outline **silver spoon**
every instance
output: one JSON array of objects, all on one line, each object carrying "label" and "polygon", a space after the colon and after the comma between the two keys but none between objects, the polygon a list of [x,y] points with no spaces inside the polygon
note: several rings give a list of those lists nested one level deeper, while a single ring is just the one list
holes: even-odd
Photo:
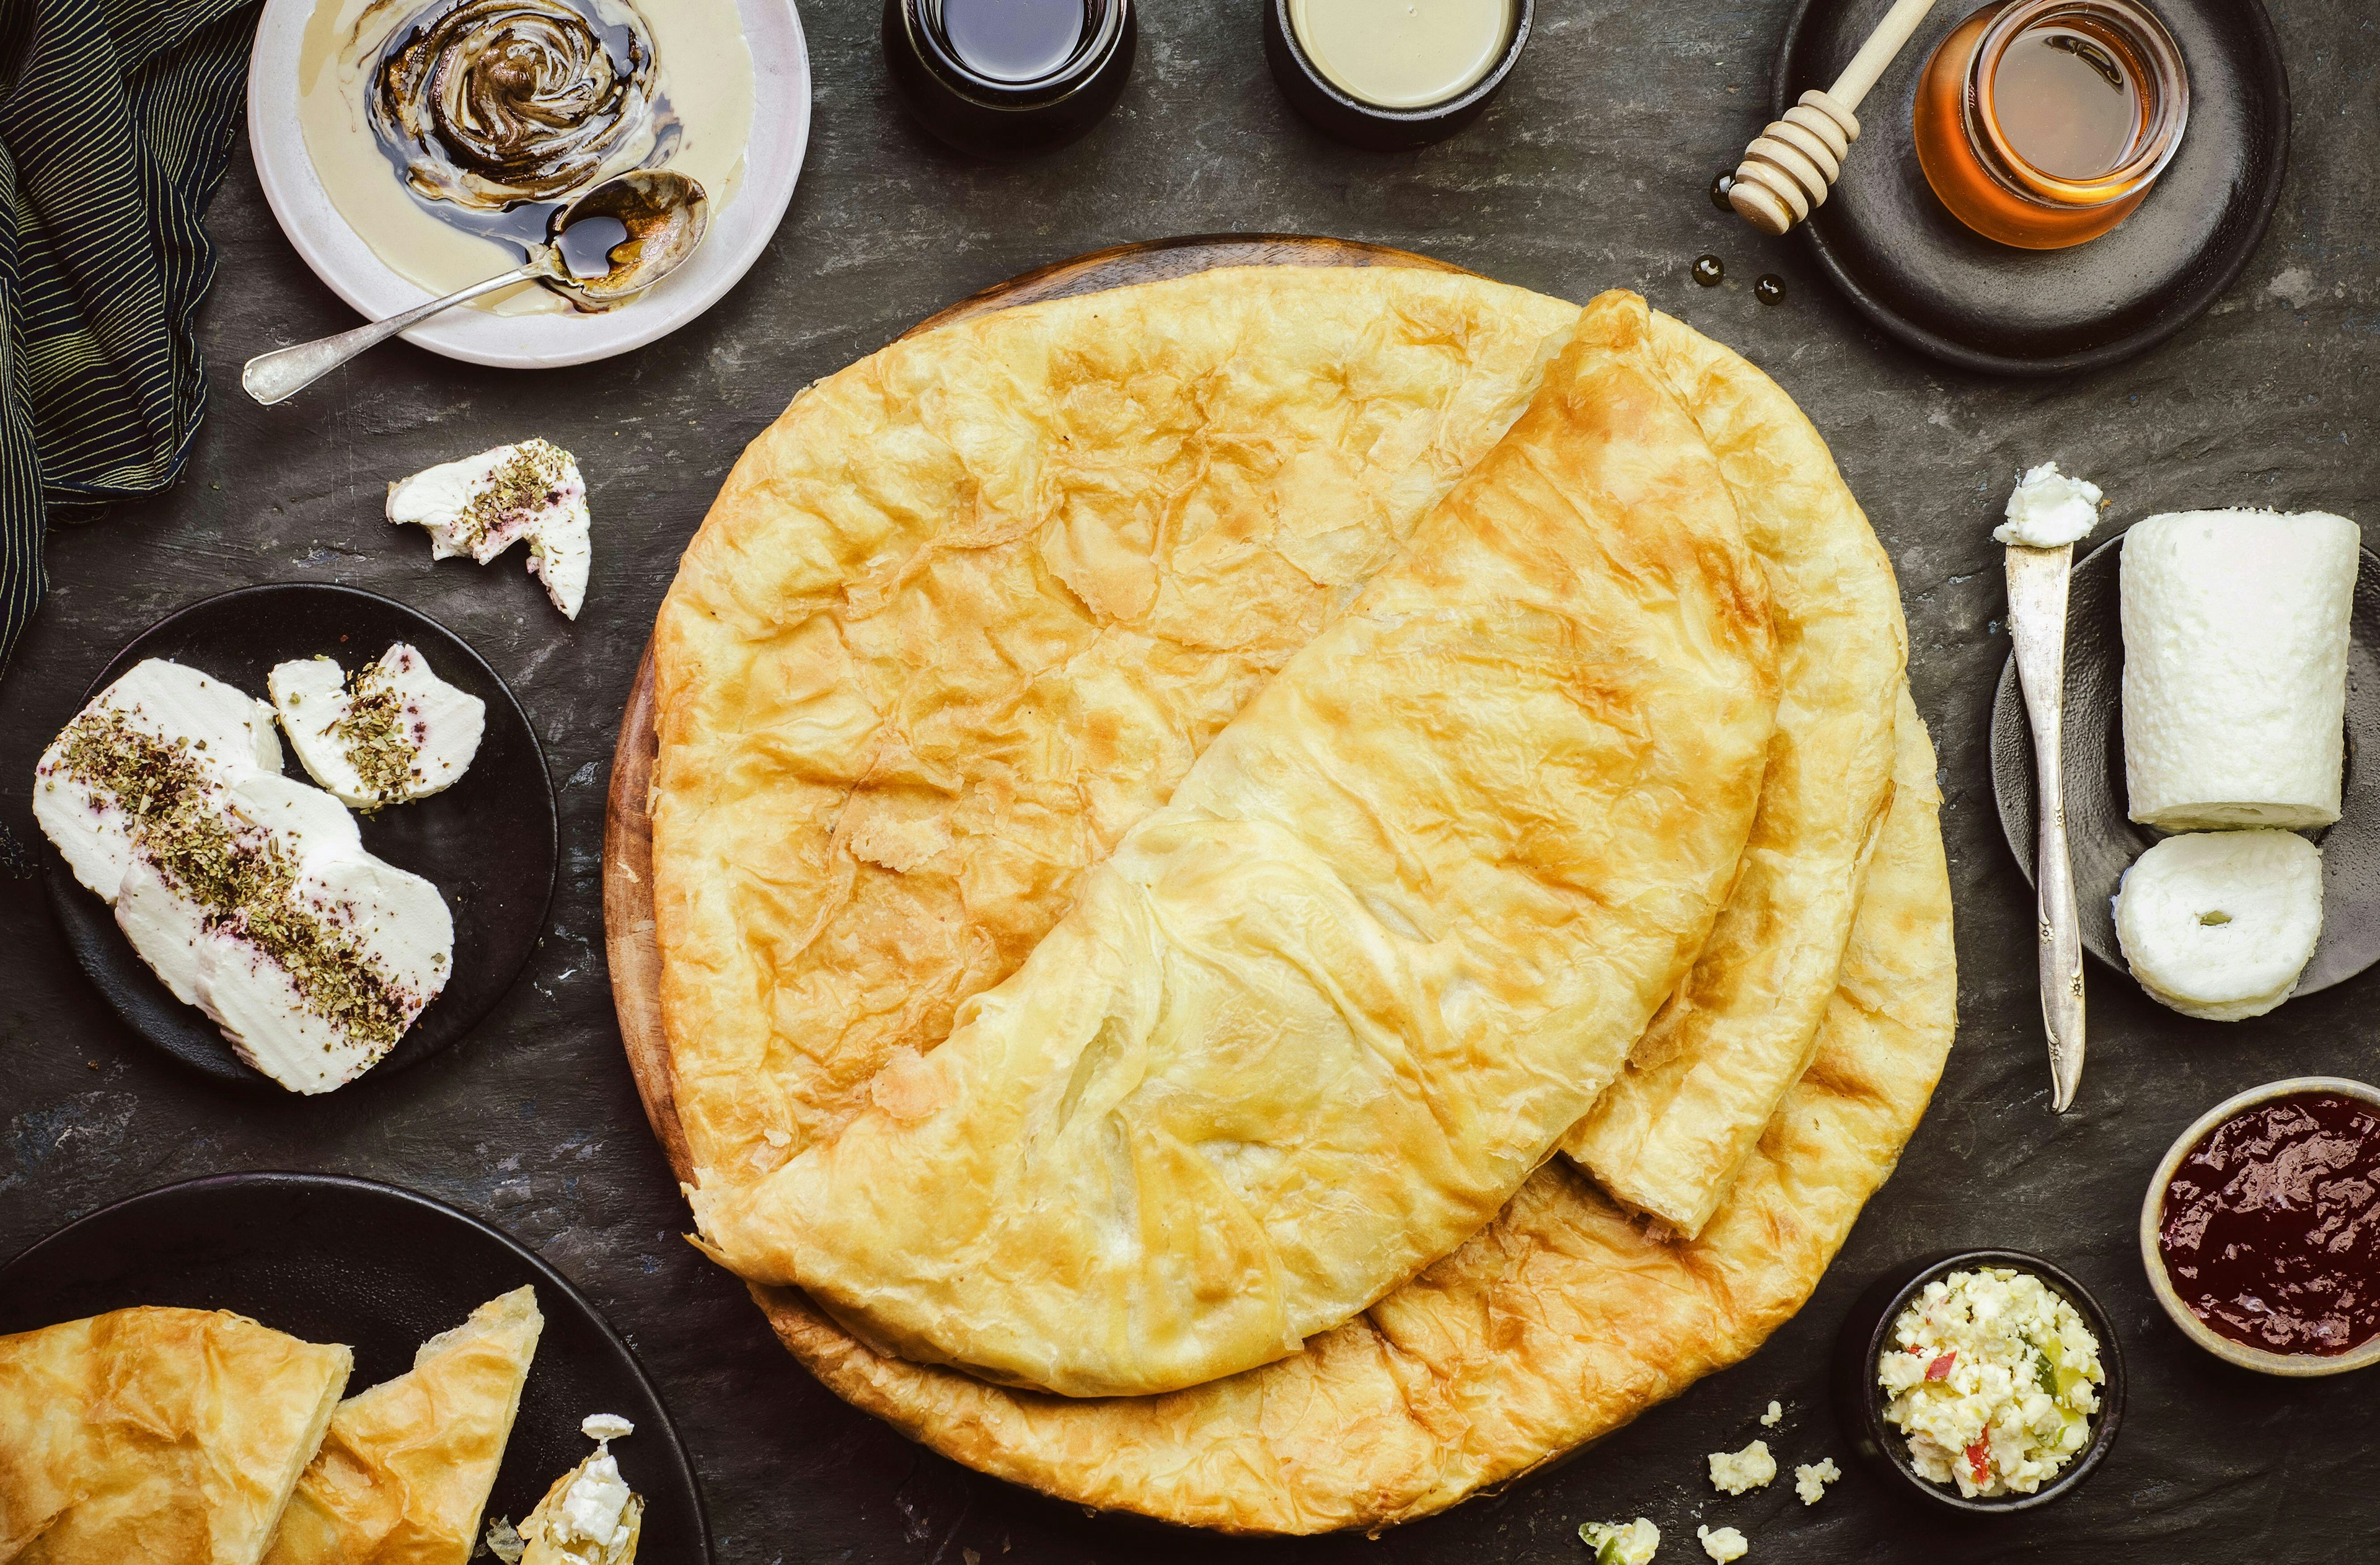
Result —
[{"label": "silver spoon", "polygon": [[[525,264],[399,314],[338,334],[256,356],[243,367],[242,386],[258,404],[274,406],[365,350],[453,306],[523,282],[538,281],[593,310],[611,308],[649,288],[683,264],[702,240],[708,223],[707,197],[699,182],[671,170],[638,170],[603,182],[562,209],[549,225],[547,243],[532,246]],[[576,277],[564,260],[558,241],[566,228],[593,216],[619,220],[626,236],[607,252],[609,269],[598,276]]]},{"label": "silver spoon", "polygon": [[2053,1111],[2062,1113],[2071,1105],[2079,1086],[2085,1055],[2085,1020],[2082,944],[2067,831],[2061,752],[2066,628],[2072,545],[2051,548],[2008,546],[2005,565],[2014,652],[2034,742],[2037,784],[2037,925],[2039,987],[2051,1064]]}]

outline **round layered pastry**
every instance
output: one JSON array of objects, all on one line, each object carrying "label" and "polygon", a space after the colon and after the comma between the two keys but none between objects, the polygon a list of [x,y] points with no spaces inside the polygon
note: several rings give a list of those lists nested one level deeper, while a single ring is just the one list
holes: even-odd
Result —
[{"label": "round layered pastry", "polygon": [[1909,698],[1889,564],[1817,436],[1784,393],[1741,358],[1621,292],[1580,307],[1462,274],[1395,265],[1239,268],[982,313],[921,332],[809,388],[744,455],[679,568],[624,736],[606,891],[613,968],[632,1062],[710,1253],[745,1279],[785,1346],[837,1393],[961,1462],[1076,1502],[1230,1531],[1305,1533],[1417,1518],[1590,1441],[1753,1349],[1801,1305],[1919,1120],[1951,1042],[1956,989],[1932,749]]},{"label": "round layered pastry", "polygon": [[[448,293],[520,262],[528,246],[546,242],[552,217],[570,199],[628,169],[669,167],[697,179],[717,215],[739,188],[753,112],[753,68],[734,0],[317,0],[300,45],[300,119],[310,158],[339,213],[390,269],[435,294]],[[474,302],[503,314],[569,310],[573,303],[556,291],[527,285]]]}]

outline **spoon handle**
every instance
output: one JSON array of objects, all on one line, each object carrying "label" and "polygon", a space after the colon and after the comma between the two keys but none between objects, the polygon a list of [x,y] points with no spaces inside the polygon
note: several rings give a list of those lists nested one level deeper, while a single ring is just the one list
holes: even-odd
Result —
[{"label": "spoon handle", "polygon": [[2040,992],[2051,1064],[2053,1111],[2062,1113],[2072,1105],[2086,1053],[2082,941],[2069,847],[2062,774],[2062,730],[2066,618],[2072,550],[2070,545],[2052,549],[2009,547],[2005,552],[2010,619],[2019,675],[2033,735],[2037,778],[2037,929]]},{"label": "spoon handle", "polygon": [[259,405],[274,406],[360,353],[447,309],[504,287],[549,274],[551,261],[540,259],[400,313],[350,330],[260,355],[246,361],[241,377],[243,388]]}]

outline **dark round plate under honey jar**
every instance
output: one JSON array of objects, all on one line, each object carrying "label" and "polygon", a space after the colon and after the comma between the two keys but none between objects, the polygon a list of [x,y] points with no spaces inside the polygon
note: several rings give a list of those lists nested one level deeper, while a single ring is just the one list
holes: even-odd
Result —
[{"label": "dark round plate under honey jar", "polygon": [[[1907,346],[1957,367],[1987,373],[2048,376],[2102,368],[2149,349],[2196,319],[2236,280],[2265,233],[2283,185],[2289,143],[2289,91],[2278,42],[2260,0],[2149,0],[2188,67],[2188,122],[2176,152],[2141,204],[2115,230],[2067,249],[2037,250],[2009,248],[1971,232],[1936,196],[1918,160],[1913,127],[1916,94],[1930,55],[1973,10],[1972,0],[1949,0],[1922,24],[1899,58],[1858,108],[1861,133],[1828,200],[1799,228],[1813,260],[1864,317]],[[1770,86],[1779,115],[1806,90],[1830,84],[1889,6],[1890,0],[1804,0],[1784,37]]]}]

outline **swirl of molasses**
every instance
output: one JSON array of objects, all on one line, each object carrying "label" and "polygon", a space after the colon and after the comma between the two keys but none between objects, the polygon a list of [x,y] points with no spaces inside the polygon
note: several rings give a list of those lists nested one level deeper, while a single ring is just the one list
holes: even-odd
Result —
[{"label": "swirl of molasses", "polygon": [[617,58],[589,14],[562,0],[466,0],[411,27],[382,60],[371,101],[375,127],[404,161],[407,183],[425,197],[480,210],[499,209],[522,200],[555,200],[592,179],[610,159],[650,128],[652,47],[639,18],[625,6],[617,7],[628,19],[613,28],[625,58]]}]

